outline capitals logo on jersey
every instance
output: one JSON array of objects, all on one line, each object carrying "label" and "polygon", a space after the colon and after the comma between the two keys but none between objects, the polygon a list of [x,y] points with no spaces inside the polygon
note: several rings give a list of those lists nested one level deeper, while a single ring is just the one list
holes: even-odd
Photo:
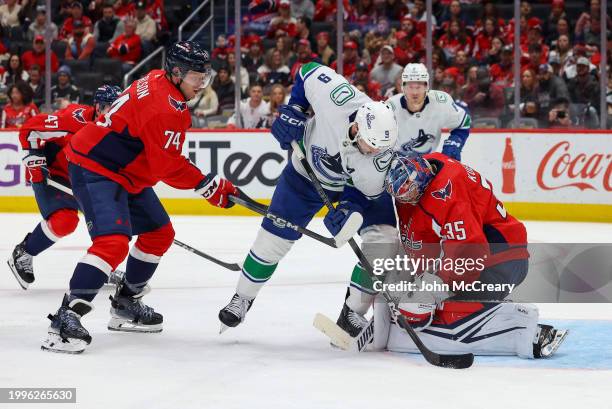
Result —
[{"label": "capitals logo on jersey", "polygon": [[311,146],[312,159],[314,167],[324,176],[328,179],[334,181],[343,181],[346,179],[341,176],[344,172],[342,165],[340,153],[335,154],[333,156],[327,153],[327,149],[314,145]]},{"label": "capitals logo on jersey", "polygon": [[83,114],[84,114],[85,109],[83,108],[78,108],[73,111],[72,115],[75,120],[81,123],[86,124],[87,122],[85,119]]},{"label": "capitals logo on jersey", "polygon": [[172,96],[168,95],[168,98],[170,106],[176,110],[176,111],[181,112],[185,111],[187,109],[187,105],[186,102],[179,101],[173,98]]},{"label": "capitals logo on jersey", "polygon": [[452,194],[452,184],[450,179],[449,179],[445,187],[441,189],[431,192],[431,195],[436,199],[442,200],[442,201],[446,202],[447,197],[448,198],[450,199]]},{"label": "capitals logo on jersey", "polygon": [[423,241],[421,240],[414,240],[414,232],[410,231],[411,226],[412,222],[412,218],[411,216],[407,224],[402,224],[400,229],[401,235],[400,233],[400,238],[403,244],[410,249],[416,251],[421,250]]},{"label": "capitals logo on jersey", "polygon": [[[417,137],[406,143],[402,145],[402,149],[406,151],[415,151],[422,154],[430,153],[432,149],[432,144],[435,139],[435,136],[431,134],[426,134],[423,129],[419,129],[419,133]],[[427,149],[422,149],[425,147]]]}]

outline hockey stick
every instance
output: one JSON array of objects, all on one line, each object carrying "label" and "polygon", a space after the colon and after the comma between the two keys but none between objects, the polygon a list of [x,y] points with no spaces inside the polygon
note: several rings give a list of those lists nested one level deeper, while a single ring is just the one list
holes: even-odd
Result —
[{"label": "hockey stick", "polygon": [[[190,252],[208,260],[214,263],[232,271],[241,271],[241,265],[234,263],[228,263],[220,260],[186,244],[178,240],[174,239],[173,244],[174,244]],[[71,188],[57,181],[46,177],[46,184],[69,195],[74,196]]]},{"label": "hockey stick", "polygon": [[327,245],[331,247],[338,248],[336,242],[333,238],[329,238],[302,227],[294,224],[268,211],[268,207],[262,204],[257,202],[249,197],[240,190],[239,196],[230,196],[229,198],[232,202],[258,213],[273,221],[275,225],[291,229],[299,233],[303,234]]},{"label": "hockey stick", "polygon": [[[388,290],[383,290],[382,294],[401,328],[405,330],[426,360],[431,364],[436,366],[461,369],[470,367],[473,363],[474,355],[470,353],[453,355],[441,354],[436,353],[427,348],[403,315],[399,313],[397,304],[391,296]],[[308,174],[313,185],[326,206],[330,210],[334,210],[333,205],[329,199],[316,175],[312,169],[300,147],[296,141],[292,141],[291,145],[302,165]],[[368,274],[373,282],[380,282],[371,265],[353,238],[351,238],[348,242],[356,255],[360,263]]]}]

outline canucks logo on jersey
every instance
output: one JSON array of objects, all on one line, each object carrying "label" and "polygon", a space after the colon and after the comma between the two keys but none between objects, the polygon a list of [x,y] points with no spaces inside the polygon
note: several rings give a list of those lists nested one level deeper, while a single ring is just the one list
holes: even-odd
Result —
[{"label": "canucks logo on jersey", "polygon": [[402,150],[409,151],[414,151],[423,154],[429,153],[432,151],[433,143],[435,140],[435,136],[432,134],[427,134],[423,129],[419,129],[419,133],[417,137],[402,145]]},{"label": "canucks logo on jersey", "polygon": [[312,161],[316,170],[326,178],[331,181],[335,181],[342,182],[346,180],[340,156],[340,152],[333,156],[327,153],[327,148],[323,148],[315,145],[311,145]]}]

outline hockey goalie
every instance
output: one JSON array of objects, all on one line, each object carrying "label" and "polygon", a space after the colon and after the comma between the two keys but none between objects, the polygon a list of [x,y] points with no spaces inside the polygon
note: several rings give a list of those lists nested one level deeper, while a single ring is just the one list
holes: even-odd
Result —
[{"label": "hockey goalie", "polygon": [[386,190],[395,198],[402,246],[408,260],[412,260],[408,269],[389,271],[385,281],[386,290],[401,289],[391,293],[399,301],[397,309],[390,308],[382,299],[374,304],[374,349],[402,352],[419,352],[406,332],[394,323],[394,313],[404,315],[428,348],[439,353],[457,354],[469,352],[478,355],[517,355],[523,358],[543,358],[551,356],[563,341],[568,332],[538,323],[538,310],[535,305],[504,301],[510,292],[525,279],[528,269],[527,233],[523,224],[509,214],[493,193],[491,183],[470,167],[439,153],[423,155],[396,153],[386,179]]}]

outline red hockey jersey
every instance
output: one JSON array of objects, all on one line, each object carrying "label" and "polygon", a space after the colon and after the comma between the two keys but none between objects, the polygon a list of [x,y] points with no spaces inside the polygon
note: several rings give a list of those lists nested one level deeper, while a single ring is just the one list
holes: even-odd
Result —
[{"label": "red hockey jersey", "polygon": [[22,149],[42,149],[46,156],[48,168],[52,176],[59,176],[68,181],[67,166],[67,161],[65,155],[60,152],[68,143],[73,135],[88,123],[94,120],[94,108],[89,106],[76,104],[72,104],[67,107],[52,114],[39,114],[25,122],[20,130],[19,135],[20,142]]},{"label": "red hockey jersey", "polygon": [[144,77],[132,83],[113,104],[108,113],[100,117],[97,122],[89,124],[73,136],[65,151],[69,161],[115,181],[124,187],[129,193],[136,193],[161,181],[179,189],[195,188],[205,177],[199,169],[181,154],[187,130],[191,125],[191,117],[182,93],[167,79],[164,70],[153,70]]},{"label": "red hockey jersey", "polygon": [[[439,152],[423,156],[437,167],[437,174],[429,185],[417,205],[397,203],[400,233],[402,244],[408,255],[415,258],[441,259],[441,266],[436,273],[448,284],[454,281],[472,282],[478,278],[482,269],[478,267],[495,265],[505,261],[528,258],[527,245],[527,234],[524,225],[508,213],[501,202],[493,195],[491,183],[470,167],[447,157]],[[455,267],[459,265],[456,261],[460,259],[473,259],[472,268],[464,264],[459,273]]]}]

